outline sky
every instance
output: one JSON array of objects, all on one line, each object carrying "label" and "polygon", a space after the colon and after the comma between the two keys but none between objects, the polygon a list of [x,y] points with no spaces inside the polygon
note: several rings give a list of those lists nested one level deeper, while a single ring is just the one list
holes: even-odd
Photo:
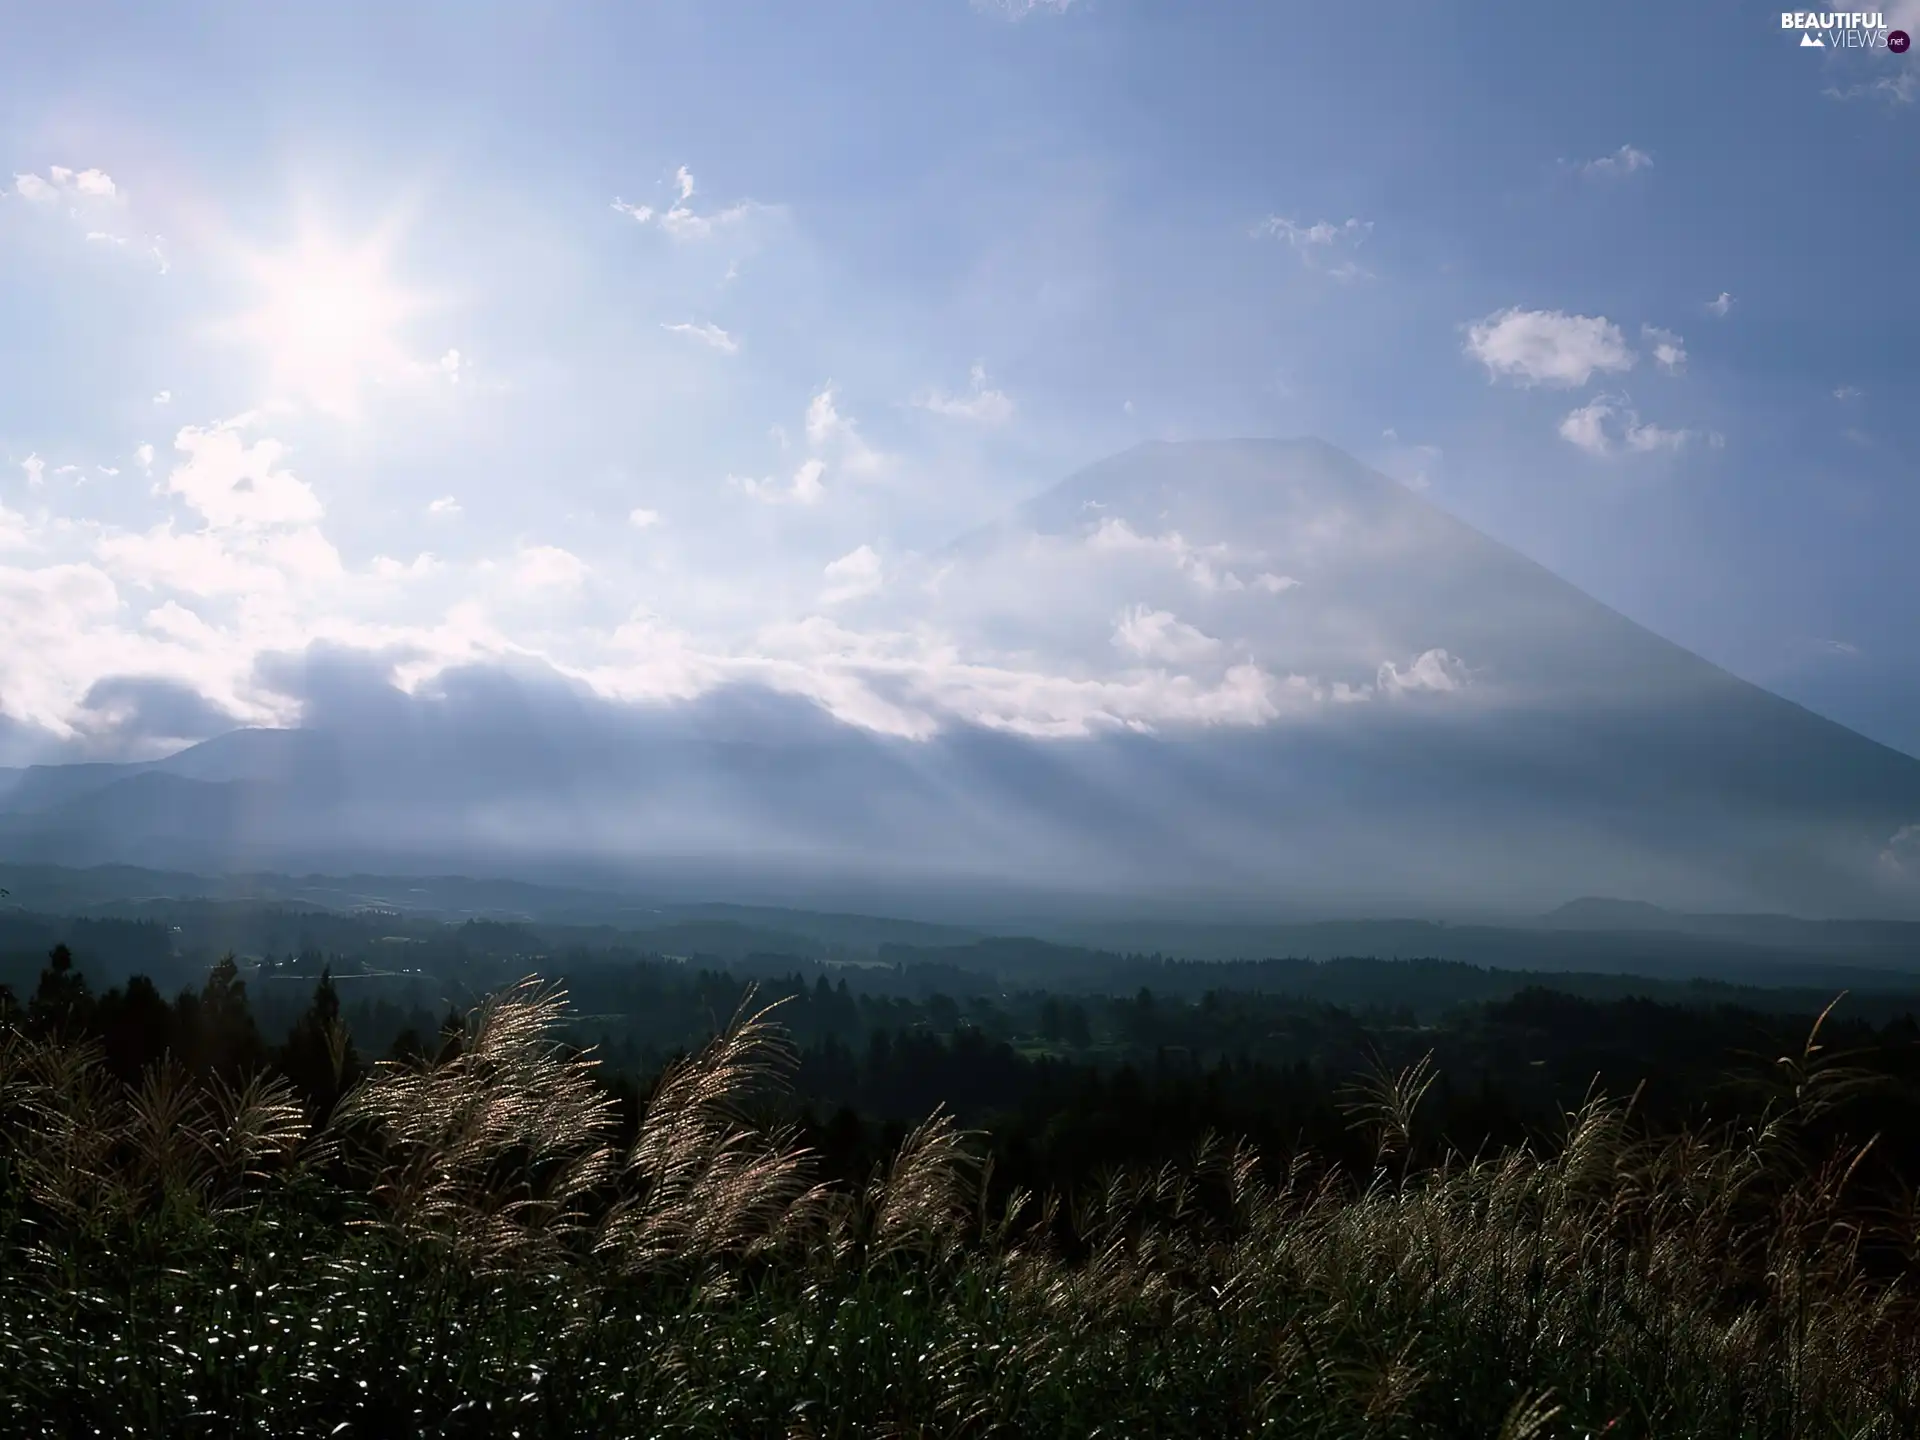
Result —
[{"label": "sky", "polygon": [[[1145,440],[1314,435],[1340,446],[1665,637],[1882,741],[1920,755],[1920,469],[1907,421],[1920,410],[1920,301],[1908,279],[1920,226],[1920,57],[1838,42],[1813,48],[1759,5],[1384,4],[1368,7],[929,0],[914,5],[8,4],[0,98],[0,762],[155,754],[233,725],[299,722],[287,657],[356,654],[412,687],[457,664],[545,665],[620,700],[692,695],[776,651],[789,673],[830,666],[852,640],[832,618],[942,546],[1094,461]],[[1920,0],[1892,0],[1885,20],[1920,34]]]}]

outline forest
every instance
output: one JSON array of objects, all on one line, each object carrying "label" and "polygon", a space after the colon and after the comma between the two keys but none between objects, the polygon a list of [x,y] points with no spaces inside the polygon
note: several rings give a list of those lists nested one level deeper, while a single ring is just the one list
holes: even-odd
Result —
[{"label": "forest", "polygon": [[761,953],[673,956],[484,922],[373,938],[324,914],[258,913],[247,954],[194,955],[166,923],[14,918],[15,938],[56,938],[33,972],[14,943],[0,996],[0,1418],[9,1434],[393,1435],[1907,1435],[1920,1425],[1920,1315],[1914,1314],[1920,1137],[1920,986],[1851,992],[1372,959],[1195,963],[1006,942],[924,951],[882,946],[864,963]]}]

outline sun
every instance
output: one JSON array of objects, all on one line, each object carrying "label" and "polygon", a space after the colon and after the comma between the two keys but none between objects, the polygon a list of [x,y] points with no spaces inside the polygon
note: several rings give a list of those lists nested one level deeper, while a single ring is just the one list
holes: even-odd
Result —
[{"label": "sun", "polygon": [[248,254],[243,263],[257,302],[233,326],[239,337],[254,346],[265,360],[273,396],[342,416],[355,415],[365,387],[392,381],[414,368],[402,344],[404,325],[424,307],[423,297],[402,287],[391,275],[390,239],[379,235],[349,247],[310,229],[283,252]]}]

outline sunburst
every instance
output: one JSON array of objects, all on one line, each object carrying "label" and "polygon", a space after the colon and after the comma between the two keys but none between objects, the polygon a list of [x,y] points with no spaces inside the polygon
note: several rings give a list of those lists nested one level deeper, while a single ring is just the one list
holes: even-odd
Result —
[{"label": "sunburst", "polygon": [[356,415],[366,386],[394,380],[414,367],[401,343],[405,324],[427,306],[427,298],[401,285],[392,275],[393,238],[389,230],[348,246],[309,225],[291,247],[276,253],[244,253],[241,263],[257,302],[230,327],[238,338],[256,347],[265,361],[272,395],[340,416]]}]

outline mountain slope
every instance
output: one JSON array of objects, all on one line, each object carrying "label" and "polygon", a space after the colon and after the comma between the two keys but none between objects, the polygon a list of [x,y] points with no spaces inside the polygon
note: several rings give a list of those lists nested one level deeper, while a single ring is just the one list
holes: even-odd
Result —
[{"label": "mountain slope", "polygon": [[1622,895],[1683,909],[1920,914],[1912,827],[1920,818],[1920,763],[1777,698],[1666,642],[1333,448],[1312,441],[1149,445],[1113,457],[779,638],[789,650],[686,703],[621,705],[554,677],[456,671],[411,697],[377,684],[319,707],[313,732],[238,732],[145,767],[54,767],[0,796],[0,851],[86,862],[514,870],[561,863],[613,865],[734,895],[779,876],[792,896],[859,898],[878,885],[954,886],[1104,896],[1106,904],[1229,904],[1337,911],[1538,910],[1583,892]]}]

